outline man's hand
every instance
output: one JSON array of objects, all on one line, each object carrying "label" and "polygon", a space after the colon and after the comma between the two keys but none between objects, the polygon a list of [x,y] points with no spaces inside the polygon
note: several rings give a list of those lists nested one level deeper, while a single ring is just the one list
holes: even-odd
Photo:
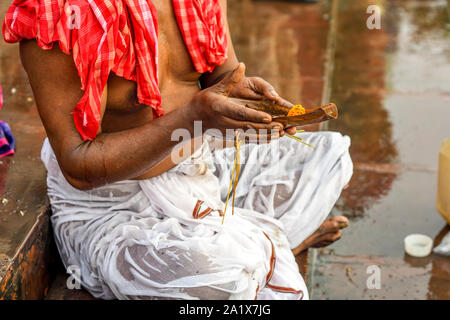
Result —
[{"label": "man's hand", "polygon": [[[279,96],[279,95],[270,83],[259,77],[246,77],[244,76],[240,82],[236,84],[230,92],[229,96],[231,97],[247,99],[266,99],[272,101],[277,104],[288,108],[292,108],[293,104]],[[296,130],[295,126],[290,128],[286,129],[286,133],[291,134],[296,134]]]},{"label": "man's hand", "polygon": [[[267,113],[259,111],[234,103],[227,98],[230,96],[234,96],[241,93],[240,97],[254,97],[258,93],[251,94],[252,90],[246,87],[247,84],[258,85],[259,90],[263,90],[262,82],[252,82],[245,79],[245,65],[240,63],[237,68],[228,74],[224,79],[212,86],[203,90],[197,94],[189,105],[192,111],[197,115],[196,118],[203,120],[203,128],[208,129],[220,129],[223,133],[227,129],[242,129],[244,130],[253,129],[257,131],[265,129],[266,133],[245,135],[251,140],[262,139],[269,141],[272,139],[278,138],[284,134],[283,127],[280,123],[272,122],[272,117]],[[272,94],[271,98],[276,99]]]}]

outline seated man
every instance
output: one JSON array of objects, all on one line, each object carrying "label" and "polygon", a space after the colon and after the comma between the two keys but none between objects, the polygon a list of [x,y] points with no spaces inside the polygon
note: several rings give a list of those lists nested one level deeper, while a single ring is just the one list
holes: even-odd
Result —
[{"label": "seated man", "polygon": [[[268,114],[233,103],[228,97],[259,99],[265,98],[288,107],[293,106],[280,97],[268,83],[260,78],[245,76],[245,66],[237,60],[231,41],[226,16],[226,0],[178,0],[168,1],[121,0],[115,1],[87,0],[15,0],[7,13],[3,28],[5,41],[20,42],[21,55],[48,138],[43,144],[42,157],[48,172],[47,182],[56,242],[64,265],[80,267],[80,282],[94,297],[106,299],[295,299],[308,298],[308,293],[293,256],[310,246],[327,245],[341,237],[339,222],[347,223],[344,217],[326,218],[352,173],[352,164],[348,153],[349,139],[337,133],[325,132],[303,134],[302,138],[316,149],[310,148],[292,139],[282,138],[285,129]],[[211,138],[203,139],[205,131],[212,129],[223,133],[228,129],[254,129],[253,138],[271,142],[241,146],[242,164],[234,205],[234,214],[229,213],[223,218],[235,153],[234,148],[220,148]],[[190,146],[175,152],[182,159],[175,162],[173,132],[180,128],[194,136],[195,121],[201,121],[202,131],[189,142]],[[294,135],[295,128],[285,130]]]}]

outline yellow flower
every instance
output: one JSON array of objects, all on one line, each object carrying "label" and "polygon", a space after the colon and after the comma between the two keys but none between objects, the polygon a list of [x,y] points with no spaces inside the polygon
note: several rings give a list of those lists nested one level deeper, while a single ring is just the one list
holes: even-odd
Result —
[{"label": "yellow flower", "polygon": [[296,116],[305,114],[306,112],[305,108],[302,107],[302,105],[295,105],[289,110],[288,115],[289,116]]}]

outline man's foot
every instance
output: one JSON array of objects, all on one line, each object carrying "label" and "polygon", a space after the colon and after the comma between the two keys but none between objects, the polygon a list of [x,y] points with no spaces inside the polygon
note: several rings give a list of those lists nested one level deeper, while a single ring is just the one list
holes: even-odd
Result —
[{"label": "man's foot", "polygon": [[327,220],[309,237],[297,247],[293,250],[294,256],[311,247],[315,248],[327,246],[340,239],[342,235],[341,229],[347,227],[349,222],[347,218],[343,216],[338,216]]}]

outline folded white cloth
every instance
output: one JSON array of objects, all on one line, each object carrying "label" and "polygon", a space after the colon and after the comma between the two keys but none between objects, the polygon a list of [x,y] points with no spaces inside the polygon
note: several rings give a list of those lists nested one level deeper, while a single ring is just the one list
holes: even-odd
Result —
[{"label": "folded white cloth", "polygon": [[223,225],[221,216],[229,186],[235,152],[233,148],[212,150],[207,142],[194,155],[160,176],[140,181],[122,181],[88,191],[75,190],[64,178],[48,141],[44,142],[41,155],[48,172],[48,193],[52,208],[52,222],[59,252],[66,267],[72,266],[80,269],[80,283],[95,297],[106,299],[269,299],[308,299],[308,292],[291,251],[315,231],[327,217],[343,188],[351,178],[353,167],[348,151],[350,139],[332,131],[300,134],[314,149],[291,139],[284,138],[266,145],[245,145],[241,147],[242,166],[237,189],[234,216],[229,205]]}]

